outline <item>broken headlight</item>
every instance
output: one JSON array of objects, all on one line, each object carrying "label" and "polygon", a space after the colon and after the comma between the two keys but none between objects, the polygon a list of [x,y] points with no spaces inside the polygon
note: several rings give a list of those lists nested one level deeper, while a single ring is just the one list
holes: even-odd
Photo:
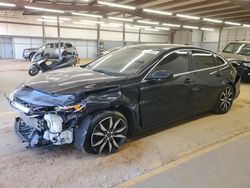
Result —
[{"label": "broken headlight", "polygon": [[86,105],[82,103],[80,103],[78,104],[66,106],[61,106],[55,107],[55,110],[58,111],[72,112],[76,112],[84,110]]}]

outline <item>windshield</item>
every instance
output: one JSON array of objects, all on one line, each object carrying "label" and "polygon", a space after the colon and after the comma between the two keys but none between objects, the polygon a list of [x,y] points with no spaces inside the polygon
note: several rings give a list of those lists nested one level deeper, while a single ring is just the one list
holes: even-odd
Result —
[{"label": "windshield", "polygon": [[244,44],[240,43],[230,43],[224,48],[223,52],[230,53],[237,53],[237,51],[238,51],[240,47],[244,46]]},{"label": "windshield", "polygon": [[104,73],[112,75],[132,75],[140,73],[143,69],[149,65],[159,54],[160,51],[156,50],[149,49],[129,48],[123,48],[118,50],[117,50],[106,55],[96,60],[89,64],[86,68],[88,68],[95,71]]}]

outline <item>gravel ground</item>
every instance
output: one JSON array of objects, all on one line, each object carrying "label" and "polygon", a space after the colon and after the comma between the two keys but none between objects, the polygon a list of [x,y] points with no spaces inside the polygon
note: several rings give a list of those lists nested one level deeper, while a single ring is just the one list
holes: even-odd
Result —
[{"label": "gravel ground", "polygon": [[123,182],[143,174],[177,159],[182,156],[239,134],[250,131],[250,125],[248,117],[250,113],[250,85],[246,84],[242,85],[240,97],[235,102],[230,112],[224,115],[207,114],[184,121],[178,123],[167,129],[160,129],[146,134],[131,138],[120,151],[112,155],[101,155],[103,156],[89,154],[76,150],[71,146],[65,146],[42,149],[26,149],[24,144],[18,142],[13,131],[12,125],[16,113],[11,111],[2,95],[9,92],[19,83],[28,78],[26,70],[28,66],[25,62],[13,62],[5,61],[0,63],[0,103],[1,107],[0,112],[0,188],[19,187],[101,187],[112,187],[120,184]]}]

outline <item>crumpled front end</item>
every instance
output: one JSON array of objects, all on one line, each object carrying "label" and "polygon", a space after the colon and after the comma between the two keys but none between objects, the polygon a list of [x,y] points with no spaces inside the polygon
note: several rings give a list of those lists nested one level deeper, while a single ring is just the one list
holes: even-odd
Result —
[{"label": "crumpled front end", "polygon": [[32,88],[23,87],[14,91],[11,95],[9,99],[10,105],[20,112],[20,117],[17,117],[15,121],[15,128],[16,132],[19,137],[23,142],[27,142],[29,148],[35,147],[53,145],[58,145],[69,144],[73,143],[74,138],[74,130],[77,126],[78,120],[84,116],[85,105],[82,101],[76,104],[74,101],[77,101],[74,96],[68,95],[56,95],[48,94],[38,91],[32,89]]},{"label": "crumpled front end", "polygon": [[66,94],[51,94],[42,92],[26,86],[22,86],[11,94],[8,100],[12,107],[13,107],[20,112],[20,117],[17,117],[15,121],[15,129],[17,134],[22,141],[28,143],[29,148],[44,146],[69,144],[74,143],[75,148],[82,149],[91,120],[91,114],[98,110],[108,108],[111,106],[118,106],[121,104],[121,100],[126,102],[126,98],[122,97],[119,87],[110,87],[93,92],[89,91],[85,93],[78,94],[78,96]]}]

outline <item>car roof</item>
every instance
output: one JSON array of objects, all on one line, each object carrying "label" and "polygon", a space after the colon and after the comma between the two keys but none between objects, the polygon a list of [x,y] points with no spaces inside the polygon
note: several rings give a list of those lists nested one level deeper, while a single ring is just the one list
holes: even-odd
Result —
[{"label": "car roof", "polygon": [[239,43],[246,44],[250,44],[250,41],[233,41],[229,43]]},{"label": "car roof", "polygon": [[165,51],[171,50],[184,48],[191,49],[198,49],[207,51],[212,52],[209,50],[197,47],[191,45],[177,44],[140,44],[138,45],[132,45],[127,47],[130,48],[135,48],[156,50]]}]

